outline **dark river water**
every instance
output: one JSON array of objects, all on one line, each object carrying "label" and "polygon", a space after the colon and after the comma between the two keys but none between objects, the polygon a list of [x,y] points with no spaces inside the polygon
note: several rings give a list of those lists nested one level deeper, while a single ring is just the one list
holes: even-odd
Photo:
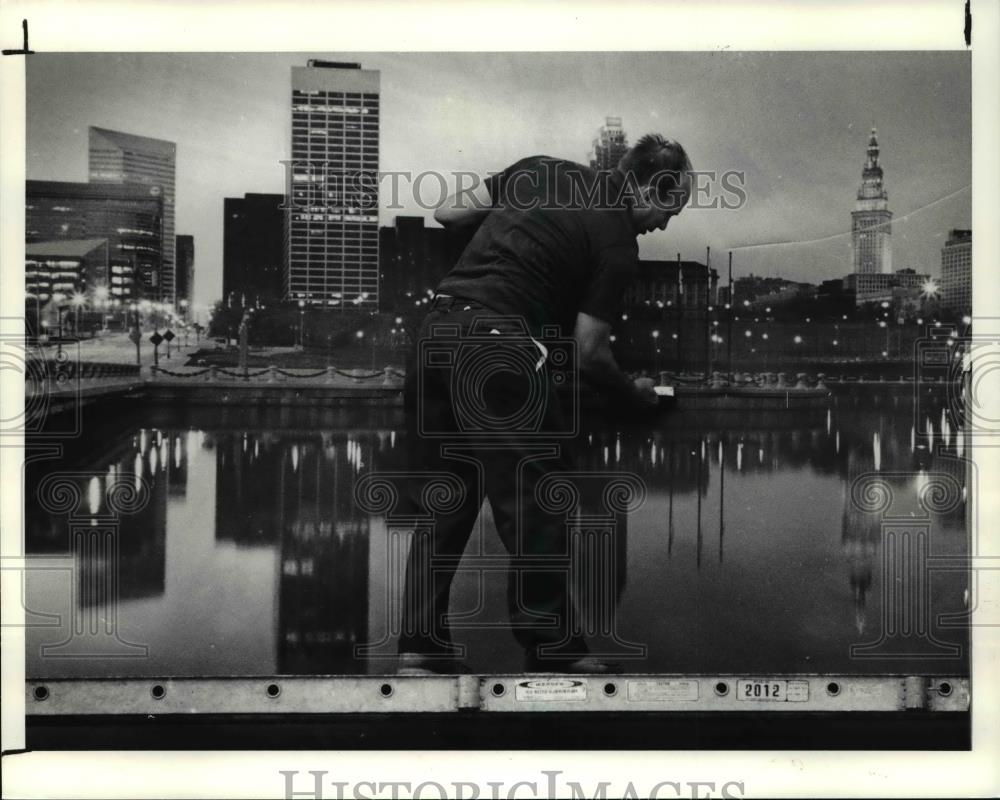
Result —
[{"label": "dark river water", "polygon": [[[373,673],[392,671],[401,591],[398,566],[408,540],[385,515],[358,508],[354,486],[361,476],[398,469],[405,444],[398,412],[390,409],[256,411],[247,409],[146,407],[88,420],[85,440],[65,442],[62,454],[39,449],[27,466],[26,519],[28,640],[27,673],[30,678],[101,676],[190,676]],[[576,555],[585,569],[602,552],[615,555],[599,603],[607,651],[627,658],[629,672],[771,672],[968,674],[969,573],[962,566],[974,493],[968,489],[964,438],[943,413],[943,396],[915,405],[912,396],[871,393],[834,398],[827,409],[789,418],[676,412],[653,431],[589,423],[578,445],[580,469],[594,473],[632,473],[646,495],[633,510],[612,514],[606,531]],[[503,550],[486,503],[453,588],[454,640],[467,645],[467,663],[476,672],[520,672],[523,656],[508,627]]]}]

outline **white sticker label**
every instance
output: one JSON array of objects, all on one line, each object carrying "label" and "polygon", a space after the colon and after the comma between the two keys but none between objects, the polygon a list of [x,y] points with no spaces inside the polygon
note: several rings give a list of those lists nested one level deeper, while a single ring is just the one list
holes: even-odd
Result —
[{"label": "white sticker label", "polygon": [[519,682],[515,688],[515,696],[517,701],[533,702],[548,701],[576,701],[587,700],[587,683],[581,680],[554,678],[538,678]]},{"label": "white sticker label", "polygon": [[787,700],[790,702],[804,702],[809,700],[809,685],[807,681],[789,681],[787,689]]},{"label": "white sticker label", "polygon": [[809,696],[809,687],[807,681],[749,679],[737,681],[737,699],[743,701],[768,702],[800,702],[807,701]]},{"label": "white sticker label", "polygon": [[634,702],[679,701],[697,701],[699,696],[699,686],[696,680],[638,680],[627,682],[627,699]]}]

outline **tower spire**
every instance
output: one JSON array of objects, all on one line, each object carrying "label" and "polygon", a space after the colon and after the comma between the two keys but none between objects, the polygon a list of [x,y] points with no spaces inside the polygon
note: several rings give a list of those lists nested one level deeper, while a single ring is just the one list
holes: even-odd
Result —
[{"label": "tower spire", "polygon": [[876,127],[873,121],[867,147],[861,183],[856,196],[855,208],[852,214],[853,273],[891,273],[891,213],[888,209],[888,195],[884,183],[883,170],[879,162],[880,151]]},{"label": "tower spire", "polygon": [[873,170],[878,168],[879,147],[877,137],[877,130],[873,122],[867,149],[867,156],[865,170]]}]

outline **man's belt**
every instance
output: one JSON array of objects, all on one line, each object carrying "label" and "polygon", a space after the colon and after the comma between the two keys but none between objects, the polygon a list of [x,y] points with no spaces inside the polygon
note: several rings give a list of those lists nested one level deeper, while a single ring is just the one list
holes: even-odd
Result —
[{"label": "man's belt", "polygon": [[431,302],[431,308],[435,310],[445,310],[455,308],[458,310],[490,310],[479,302],[466,299],[445,294],[435,294]]}]

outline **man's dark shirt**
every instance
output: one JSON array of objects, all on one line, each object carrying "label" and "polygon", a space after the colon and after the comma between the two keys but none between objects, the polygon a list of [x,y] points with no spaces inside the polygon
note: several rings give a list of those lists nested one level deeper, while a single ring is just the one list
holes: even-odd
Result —
[{"label": "man's dark shirt", "polygon": [[501,314],[522,315],[535,332],[543,325],[558,324],[563,335],[571,335],[579,311],[612,323],[619,313],[624,291],[638,273],[637,233],[625,202],[624,176],[618,171],[598,172],[577,163],[536,155],[520,161],[487,179],[493,206],[455,266],[438,286],[437,292],[477,302]]}]

